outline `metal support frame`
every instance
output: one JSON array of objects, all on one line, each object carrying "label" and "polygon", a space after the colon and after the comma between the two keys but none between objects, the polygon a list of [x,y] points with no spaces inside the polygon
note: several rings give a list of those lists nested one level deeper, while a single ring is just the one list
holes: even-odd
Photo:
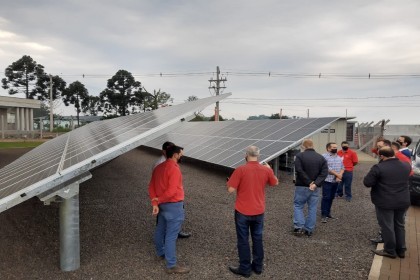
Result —
[{"label": "metal support frame", "polygon": [[65,199],[61,202],[59,211],[60,227],[60,269],[63,271],[72,271],[77,270],[80,266],[80,244],[79,221],[79,194],[75,195],[75,196]]},{"label": "metal support frame", "polygon": [[279,168],[279,156],[273,159],[274,163],[273,165],[274,165],[273,167],[275,176],[278,178]]},{"label": "metal support frame", "polygon": [[37,196],[45,203],[43,204],[48,205],[52,202],[60,202],[59,214],[60,234],[60,269],[63,271],[72,271],[77,270],[80,266],[80,240],[79,207],[79,185],[83,182],[91,178],[92,176],[90,172],[87,172],[66,183],[66,186],[61,185],[48,192],[43,194],[43,196]]}]

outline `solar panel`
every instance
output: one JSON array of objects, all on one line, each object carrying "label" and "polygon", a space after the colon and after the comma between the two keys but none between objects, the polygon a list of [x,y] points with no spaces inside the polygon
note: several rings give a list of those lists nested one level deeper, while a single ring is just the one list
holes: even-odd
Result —
[{"label": "solar panel", "polygon": [[[99,165],[104,163],[148,141],[157,137],[192,118],[195,112],[204,108],[230,95],[229,93],[185,103],[179,105],[166,107],[156,110],[92,123],[55,138],[39,146],[0,170],[0,212],[34,196],[39,195],[76,177]],[[177,142],[182,143],[181,138],[177,138]]]},{"label": "solar panel", "polygon": [[234,168],[244,163],[244,151],[247,146],[254,145],[260,148],[260,161],[269,161],[295,147],[304,139],[309,137],[325,128],[339,118],[309,118],[305,119],[258,120],[248,121],[199,122],[193,122],[185,123],[175,131],[168,132],[159,137],[148,142],[144,145],[158,149],[160,149],[163,142],[171,141],[183,147],[185,156],[197,159],[203,161],[227,167]]}]

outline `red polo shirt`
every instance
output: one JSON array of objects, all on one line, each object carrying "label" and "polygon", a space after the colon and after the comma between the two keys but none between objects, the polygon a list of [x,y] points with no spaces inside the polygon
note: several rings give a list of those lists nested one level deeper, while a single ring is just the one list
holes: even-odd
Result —
[{"label": "red polo shirt", "polygon": [[154,168],[151,179],[149,185],[149,193],[150,199],[158,198],[158,201],[152,201],[152,205],[157,205],[163,203],[184,201],[184,192],[182,182],[182,175],[179,166],[176,162],[171,159],[167,159],[166,161],[160,164]]},{"label": "red polo shirt", "polygon": [[231,176],[227,184],[228,186],[236,189],[237,194],[236,196],[235,209],[243,215],[259,215],[264,213],[265,209],[265,187],[267,184],[272,185],[276,185],[278,181],[274,174],[272,169],[262,165],[256,161],[250,161],[236,169]]},{"label": "red polo shirt", "polygon": [[358,163],[358,157],[356,153],[357,152],[355,152],[349,148],[347,151],[340,150],[337,154],[341,157],[343,158],[343,162],[345,169],[345,171],[353,171],[354,167],[354,165]]},{"label": "red polo shirt", "polygon": [[395,157],[399,159],[400,161],[408,163],[411,169],[409,170],[411,170],[409,175],[411,176],[414,175],[414,171],[412,169],[411,163],[412,165],[412,163],[410,159],[405,155],[399,151],[396,151],[395,153]]}]

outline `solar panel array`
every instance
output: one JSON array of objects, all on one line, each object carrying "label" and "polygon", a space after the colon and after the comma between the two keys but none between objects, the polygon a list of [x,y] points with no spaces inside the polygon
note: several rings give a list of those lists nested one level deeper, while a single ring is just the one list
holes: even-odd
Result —
[{"label": "solar panel array", "polygon": [[161,149],[161,145],[167,140],[184,147],[184,156],[227,167],[234,168],[244,163],[244,149],[252,144],[260,148],[260,162],[269,161],[274,158],[297,146],[302,140],[320,131],[339,118],[308,118],[306,119],[257,120],[249,121],[196,122],[185,123],[180,127],[153,140],[146,143],[145,146]]},{"label": "solar panel array", "polygon": [[178,105],[161,108],[157,110],[92,123],[53,139],[39,146],[0,170],[0,212],[17,204],[65,182],[111,159],[156,137],[193,117],[194,113],[230,95],[224,94]]}]

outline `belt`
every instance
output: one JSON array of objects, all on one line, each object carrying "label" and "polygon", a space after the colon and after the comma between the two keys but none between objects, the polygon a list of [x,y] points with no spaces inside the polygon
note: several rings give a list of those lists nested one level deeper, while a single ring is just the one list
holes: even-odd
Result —
[{"label": "belt", "polygon": [[169,202],[161,203],[162,204],[175,203],[179,203],[184,201],[182,200],[180,201],[173,202]]}]

